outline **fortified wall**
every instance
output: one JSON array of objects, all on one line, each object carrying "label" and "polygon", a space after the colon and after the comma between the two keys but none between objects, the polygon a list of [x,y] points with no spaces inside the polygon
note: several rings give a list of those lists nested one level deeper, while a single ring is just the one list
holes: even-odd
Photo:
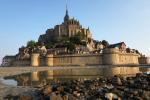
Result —
[{"label": "fortified wall", "polygon": [[46,58],[45,59],[44,64],[43,61],[41,63],[40,55],[36,53],[34,54],[32,54],[31,59],[31,66],[37,67],[40,66],[70,66],[77,65],[81,66],[90,65],[139,65],[138,56],[137,54],[129,53],[121,53],[118,49],[112,48],[114,49],[108,49],[104,50],[102,54],[77,54],[63,55],[59,55],[47,54]]}]

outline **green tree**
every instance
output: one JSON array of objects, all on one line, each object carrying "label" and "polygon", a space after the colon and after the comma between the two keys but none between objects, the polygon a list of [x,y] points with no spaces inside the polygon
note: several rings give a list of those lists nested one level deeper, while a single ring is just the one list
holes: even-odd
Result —
[{"label": "green tree", "polygon": [[108,41],[104,40],[102,41],[102,45],[103,45],[107,48],[109,45]]},{"label": "green tree", "polygon": [[140,54],[141,53],[137,50],[135,50],[136,54]]},{"label": "green tree", "polygon": [[131,52],[131,49],[130,48],[126,48],[126,52],[129,53]]},{"label": "green tree", "polygon": [[73,42],[68,42],[67,45],[67,49],[72,52],[75,51],[75,44],[71,43]]},{"label": "green tree", "polygon": [[74,44],[80,44],[81,42],[81,38],[78,36],[72,36],[74,37],[70,37],[70,42]]},{"label": "green tree", "polygon": [[50,42],[45,45],[46,49],[48,49],[53,48],[54,44],[55,43]]},{"label": "green tree", "polygon": [[78,32],[75,36],[81,37],[79,38],[82,40],[86,38],[86,35],[84,33],[80,32]]},{"label": "green tree", "polygon": [[27,47],[32,48],[36,45],[36,42],[33,40],[31,40],[27,42]]}]

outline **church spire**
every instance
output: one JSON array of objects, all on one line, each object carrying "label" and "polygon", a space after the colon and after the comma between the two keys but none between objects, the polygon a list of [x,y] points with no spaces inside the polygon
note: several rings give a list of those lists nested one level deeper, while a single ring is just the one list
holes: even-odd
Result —
[{"label": "church spire", "polygon": [[66,1],[66,15],[68,15],[68,9],[67,0]]},{"label": "church spire", "polygon": [[64,18],[64,21],[68,21],[69,19],[68,8],[67,4],[67,0],[66,1],[66,14]]}]

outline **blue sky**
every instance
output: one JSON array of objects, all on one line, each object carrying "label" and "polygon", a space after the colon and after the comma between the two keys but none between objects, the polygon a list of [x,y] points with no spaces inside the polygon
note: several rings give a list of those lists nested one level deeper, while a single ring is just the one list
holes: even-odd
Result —
[{"label": "blue sky", "polygon": [[[90,27],[90,29],[93,34],[93,38],[97,40],[101,40],[105,39],[110,43],[114,43],[124,41],[129,47],[137,49],[146,55],[150,55],[150,38],[149,40],[150,34],[150,0],[68,0],[69,15],[79,20],[81,24],[85,27]],[[0,0],[0,59],[6,55],[12,55],[18,53],[18,48],[25,44],[29,40],[37,40],[40,34],[45,33],[46,29],[51,28],[55,25],[62,23],[65,12],[65,0]]]}]

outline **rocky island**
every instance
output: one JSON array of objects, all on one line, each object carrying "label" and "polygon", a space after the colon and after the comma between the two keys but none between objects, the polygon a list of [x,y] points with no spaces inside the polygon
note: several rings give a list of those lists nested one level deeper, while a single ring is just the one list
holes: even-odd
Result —
[{"label": "rocky island", "polygon": [[[121,42],[113,44],[108,43],[108,41],[104,40],[100,41],[92,39],[92,34],[89,28],[83,28],[79,21],[75,19],[70,17],[68,13],[68,9],[67,8],[63,23],[52,28],[46,30],[45,34],[40,35],[38,41],[31,40],[27,42],[27,46],[22,46],[17,54],[13,56],[6,56],[3,58],[2,67],[0,68],[0,99],[17,100],[123,100],[149,100],[150,94],[150,74],[145,74],[142,72],[148,72],[147,69],[141,68],[138,66],[146,66],[150,65],[150,58],[143,55],[137,50],[127,47],[125,43]],[[50,79],[51,77],[56,76],[95,76],[98,75],[98,77],[94,79],[78,79],[63,81]],[[46,71],[50,77],[45,79],[46,81],[42,81],[42,84],[37,86],[29,86],[28,83],[37,83],[41,83],[39,76],[39,71]],[[17,84],[24,83],[19,86],[12,86],[4,84],[1,81],[9,79],[14,79]],[[22,74],[31,73],[28,78],[26,75],[22,77]],[[50,82],[46,82],[48,80],[53,80]],[[29,80],[35,81],[33,82],[29,82]],[[129,76],[133,74],[135,76]]]},{"label": "rocky island", "polygon": [[3,59],[2,66],[35,66],[33,67],[42,66],[62,66],[87,65],[136,65],[143,64],[147,65],[150,64],[150,58],[143,56],[138,50],[127,48],[126,44],[123,42],[118,43],[114,44],[110,44],[105,40],[100,41],[92,39],[92,33],[91,33],[89,28],[83,28],[79,21],[75,19],[70,17],[68,13],[68,9],[66,9],[66,12],[63,23],[59,25],[57,25],[53,28],[47,30],[45,34],[39,36],[39,38],[37,42],[33,40],[27,42],[27,45],[20,48],[19,49],[19,53],[14,56],[5,56]]}]

